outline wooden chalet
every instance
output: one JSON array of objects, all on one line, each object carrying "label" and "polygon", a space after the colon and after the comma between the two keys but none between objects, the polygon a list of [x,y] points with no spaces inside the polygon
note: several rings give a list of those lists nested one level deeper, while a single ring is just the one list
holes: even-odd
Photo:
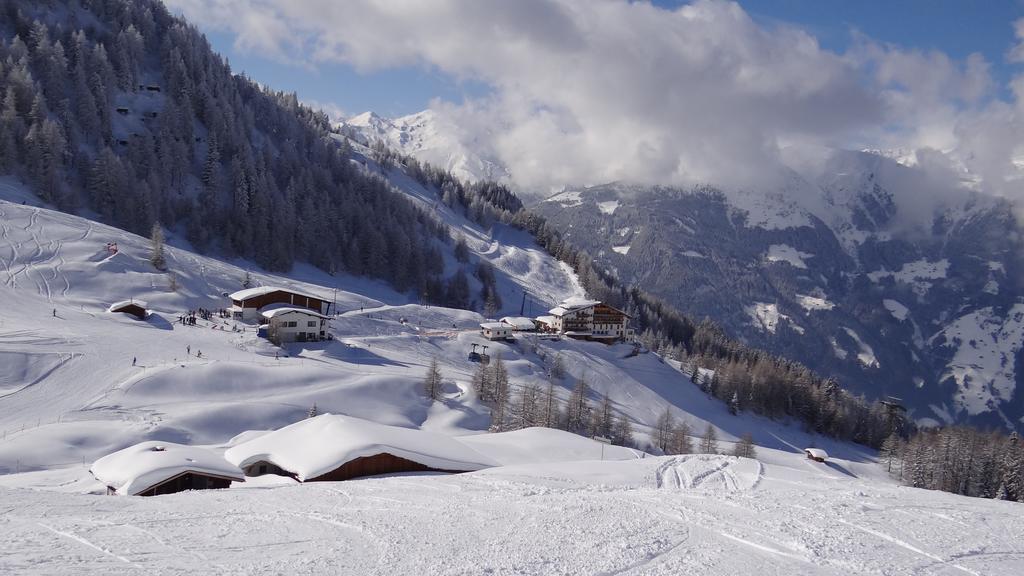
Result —
[{"label": "wooden chalet", "polygon": [[[308,482],[331,481],[340,481],[369,476],[413,472],[429,472],[458,473],[466,470],[449,470],[433,467],[385,452],[359,457],[344,463],[330,471],[301,481]],[[275,463],[261,460],[245,466],[243,470],[246,476],[252,477],[270,474],[289,477],[298,480],[297,473],[282,468]]]},{"label": "wooden chalet", "polygon": [[548,315],[538,317],[537,321],[544,331],[561,334],[576,339],[609,342],[621,341],[633,337],[633,331],[628,325],[631,317],[622,311],[599,301],[579,298],[573,298],[565,301],[549,311]]},{"label": "wooden chalet", "polygon": [[[244,478],[222,476],[200,471],[185,471],[134,495],[141,496],[153,496],[193,490],[216,489],[224,489],[229,488],[232,482],[244,481]],[[116,493],[108,485],[108,494]]]},{"label": "wooden chalet", "polygon": [[135,317],[141,320],[145,319],[148,313],[146,307],[147,306],[146,302],[138,300],[127,300],[112,304],[108,309],[108,312],[115,313],[124,313]]},{"label": "wooden chalet", "polygon": [[332,302],[317,296],[291,289],[269,286],[264,286],[237,291],[229,296],[233,306],[228,309],[236,319],[248,321],[256,321],[260,319],[260,310],[271,305],[285,305],[304,308],[325,316],[330,315]]},{"label": "wooden chalet", "polygon": [[244,473],[214,452],[201,448],[172,443],[149,441],[132,446],[106,456],[96,461],[89,470],[93,476],[106,485],[108,494],[154,496],[192,490],[229,488],[232,482],[244,482]]},{"label": "wooden chalet", "polygon": [[493,461],[451,437],[420,430],[390,426],[343,415],[323,414],[293,424],[228,449],[224,456],[244,471],[247,476],[273,474],[291,477],[301,482],[334,481],[384,474],[431,471],[453,473],[472,471],[496,465]]}]

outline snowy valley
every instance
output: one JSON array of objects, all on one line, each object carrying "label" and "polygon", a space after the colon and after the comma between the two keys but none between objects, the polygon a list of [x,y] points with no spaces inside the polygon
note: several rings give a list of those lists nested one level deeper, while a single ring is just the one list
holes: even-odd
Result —
[{"label": "snowy valley", "polygon": [[[819,372],[838,376],[845,387],[874,399],[897,395],[910,408],[913,419],[924,425],[974,424],[1019,429],[1024,416],[1023,396],[1015,393],[1024,380],[1018,366],[1022,352],[1018,308],[1022,299],[1020,225],[1011,201],[974,194],[970,185],[956,190],[952,182],[937,182],[914,170],[914,156],[891,158],[888,152],[793,148],[782,151],[792,168],[752,189],[716,187],[714,182],[692,187],[651,186],[623,182],[569,187],[530,206],[626,285],[637,284],[694,318],[708,316],[743,341],[802,362]],[[494,179],[495,170],[465,169],[481,165],[481,158],[460,140],[461,132],[437,112],[428,111],[391,121],[367,112],[342,124],[342,129],[367,142],[378,140],[412,157],[448,166],[470,181]],[[514,185],[514,176],[499,168],[500,178]],[[961,337],[968,324],[972,335]]]},{"label": "snowy valley", "polygon": [[[246,326],[219,317],[186,327],[175,316],[198,307],[215,309],[245,279],[247,268],[170,246],[165,249],[176,287],[149,263],[149,240],[91,221],[44,208],[25,188],[7,180],[1,203],[4,313],[0,325],[4,394],[0,399],[0,489],[1,568],[8,573],[176,573],[204,569],[222,572],[375,573],[401,571],[528,573],[676,573],[688,569],[723,575],[765,568],[821,574],[928,571],[937,573],[1010,574],[1024,563],[1013,542],[1024,535],[1016,505],[901,487],[887,475],[872,451],[748,414],[734,416],[685,377],[676,365],[649,352],[633,357],[630,346],[570,341],[488,343],[479,337],[477,312],[414,304],[381,284],[300,268],[288,278],[252,271],[254,282],[293,287],[334,299],[340,313],[332,322],[333,341],[275,347]],[[421,474],[297,485],[288,477],[262,476],[223,490],[142,498],[109,496],[88,471],[94,459],[145,439],[201,445],[219,453],[244,438],[243,431],[275,429],[303,419],[314,403],[318,410],[461,438],[499,466],[468,474],[438,476]],[[617,414],[632,421],[638,446],[649,445],[653,427],[666,407],[698,435],[709,424],[717,430],[722,453],[747,432],[757,444],[757,460],[715,455],[656,456],[612,447],[564,432],[537,428],[487,434],[490,414],[470,386],[474,365],[465,357],[471,343],[487,343],[504,358],[514,387],[543,383],[552,357],[560,356],[568,374],[555,391],[564,400],[578,377],[589,380],[594,404],[607,393]],[[571,276],[525,277],[524,286],[547,304],[576,293]],[[505,244],[466,224],[477,258],[495,257],[537,248]],[[433,357],[439,359],[445,382],[441,401],[432,403],[422,396],[422,376]],[[145,321],[105,311],[112,301],[145,299],[151,312]],[[801,449],[812,444],[826,449],[833,457],[824,465],[806,459]]]},{"label": "snowy valley", "polygon": [[[231,34],[209,34],[208,23],[259,23],[261,42],[284,38],[328,61],[341,45],[397,62],[441,6],[408,7],[372,17],[346,17],[328,42],[315,42],[293,19],[306,3],[77,0],[63,3],[0,1],[0,575],[126,574],[924,574],[1015,575],[1024,573],[1024,442],[1013,432],[1024,418],[1024,317],[1021,236],[1011,202],[969,194],[951,199],[936,216],[917,182],[889,154],[829,151],[818,165],[768,175],[763,190],[579,182],[581,165],[631,163],[637,156],[601,148],[633,146],[660,171],[671,170],[675,132],[712,135],[698,126],[675,131],[674,111],[634,143],[590,133],[571,116],[575,106],[528,95],[506,122],[487,122],[487,109],[511,105],[535,83],[510,73],[476,101],[480,73],[530,54],[534,45],[571,52],[572,74],[552,73],[560,89],[582,84],[585,42],[602,34],[561,34],[561,26],[592,23],[608,10],[636,10],[663,26],[746,18],[739,5],[699,1],[670,14],[653,3],[601,2],[537,26],[541,7],[563,10],[572,3],[536,4],[510,20],[512,2],[468,10],[436,27],[452,39],[412,51],[425,76],[443,73],[468,95],[462,105],[432,99],[431,110],[389,119],[367,112],[337,124],[294,86],[272,86],[213,49]],[[555,194],[518,197],[508,146],[538,174],[576,175]],[[617,47],[600,52],[599,76],[614,81],[591,95],[626,95],[634,81],[614,76]],[[383,22],[409,14],[419,18],[389,50],[372,50]],[[469,53],[477,61],[466,73],[423,59],[431,51]],[[704,81],[682,90],[645,89],[644,101],[700,94]],[[611,116],[631,141],[635,118],[596,106],[599,121]],[[316,6],[325,23],[358,5]],[[999,429],[915,428],[965,422]],[[494,60],[485,51],[511,41],[512,52]],[[461,45],[457,34],[481,30],[486,36]],[[290,72],[328,77],[289,60]],[[490,26],[462,22],[477,11]],[[493,130],[517,133],[499,146]],[[573,155],[594,156],[569,170]],[[653,62],[685,63],[677,54]]]}]

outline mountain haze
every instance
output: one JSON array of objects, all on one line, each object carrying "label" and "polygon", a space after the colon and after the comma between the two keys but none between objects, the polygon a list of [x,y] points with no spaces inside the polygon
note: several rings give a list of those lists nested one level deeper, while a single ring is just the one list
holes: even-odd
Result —
[{"label": "mountain haze", "polygon": [[[1024,415],[1024,399],[1017,393],[1024,340],[1024,282],[1020,224],[1013,202],[974,192],[972,175],[951,173],[944,180],[913,167],[918,158],[905,152],[852,151],[818,148],[784,150],[789,167],[768,175],[762,188],[676,187],[620,183],[568,188],[531,207],[627,285],[639,285],[694,318],[709,317],[746,342],[801,361],[820,373],[839,376],[844,385],[871,398],[900,397],[921,423],[967,422],[1019,429]],[[458,146],[439,151],[446,141],[426,112],[415,122],[401,122],[400,137],[385,140],[414,157],[423,153],[415,142],[430,140],[432,156],[445,155],[453,165],[473,164],[473,154]],[[359,129],[365,139],[377,138],[374,131]],[[477,172],[469,177],[485,181],[487,174]]]}]

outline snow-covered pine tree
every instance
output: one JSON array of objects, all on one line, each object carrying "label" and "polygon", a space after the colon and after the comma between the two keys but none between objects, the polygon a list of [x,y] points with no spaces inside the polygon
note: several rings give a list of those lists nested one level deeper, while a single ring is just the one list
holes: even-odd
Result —
[{"label": "snow-covered pine tree", "polygon": [[889,473],[893,473],[893,465],[898,459],[901,446],[901,439],[895,434],[891,434],[883,443],[879,453],[881,459],[885,462]]},{"label": "snow-covered pine tree", "polygon": [[470,252],[464,235],[460,233],[457,235],[454,248],[454,255],[457,261],[461,263],[467,263],[469,260]]},{"label": "snow-covered pine tree", "polygon": [[625,414],[620,414],[615,420],[612,431],[611,438],[613,444],[621,446],[630,447],[634,446],[633,429],[632,424],[629,419]]},{"label": "snow-covered pine tree", "polygon": [[541,392],[539,386],[533,383],[529,383],[521,387],[515,406],[514,428],[519,429],[526,428],[538,425],[540,419],[539,406]]},{"label": "snow-covered pine tree", "polygon": [[600,404],[596,410],[594,410],[591,418],[590,435],[593,437],[611,438],[612,430],[615,420],[611,402],[607,394],[604,394]]},{"label": "snow-covered pine tree", "polygon": [[438,359],[435,357],[432,359],[423,382],[424,391],[426,396],[432,402],[440,399],[442,392],[442,377],[439,366]]},{"label": "snow-covered pine tree", "polygon": [[705,372],[701,373],[698,369],[698,377],[700,389],[706,394],[711,395],[712,393],[712,376],[709,372]]},{"label": "snow-covered pine tree", "polygon": [[717,442],[717,433],[714,427],[709,422],[700,441],[700,452],[706,454],[716,454],[720,451]]},{"label": "snow-covered pine tree", "polygon": [[669,453],[674,454],[689,454],[693,452],[693,446],[691,438],[691,431],[690,427],[685,421],[681,421],[672,430],[669,446]]},{"label": "snow-covered pine tree", "polygon": [[561,420],[561,414],[560,403],[555,392],[554,383],[549,381],[547,390],[544,395],[543,405],[537,425],[549,428],[557,428]]},{"label": "snow-covered pine tree", "polygon": [[752,436],[750,433],[744,433],[739,440],[734,446],[733,453],[734,456],[748,458],[756,458],[756,451]]},{"label": "snow-covered pine tree", "polygon": [[734,390],[731,398],[728,404],[728,409],[731,415],[737,415],[740,411],[740,404],[739,395],[738,391]]},{"label": "snow-covered pine tree", "polygon": [[566,411],[566,428],[568,431],[580,434],[586,432],[590,411],[590,407],[587,398],[589,394],[589,386],[584,375],[578,378],[572,391]]},{"label": "snow-covered pine tree", "polygon": [[553,358],[550,370],[551,377],[558,380],[564,379],[566,375],[566,370],[564,362],[560,352],[557,352]]},{"label": "snow-covered pine tree", "polygon": [[492,290],[488,290],[487,295],[485,299],[483,312],[486,317],[491,318],[495,317],[499,310],[499,305],[496,292]]},{"label": "snow-covered pine tree", "polygon": [[492,364],[494,407],[492,411],[492,422],[490,428],[491,431],[503,431],[508,429],[510,416],[510,384],[507,369],[500,354],[495,357]]},{"label": "snow-covered pine tree", "polygon": [[165,242],[162,228],[159,222],[154,222],[151,231],[151,249],[150,262],[157,270],[166,271],[167,265],[164,253],[164,244]]},{"label": "snow-covered pine tree", "polygon": [[493,371],[487,364],[479,363],[473,375],[471,382],[473,387],[476,392],[479,399],[484,402],[488,402],[494,400],[494,380]]},{"label": "snow-covered pine tree", "polygon": [[675,427],[675,421],[669,406],[666,406],[664,411],[660,414],[655,424],[654,437],[655,446],[659,448],[662,452],[666,454],[670,453],[670,448],[672,433]]},{"label": "snow-covered pine tree", "polygon": [[1016,501],[1024,497],[1024,478],[1021,477],[1022,471],[1021,467],[1024,448],[1017,432],[1013,430],[1003,445],[1000,463],[1000,476],[1001,482],[1006,492],[1006,499]]},{"label": "snow-covered pine tree", "polygon": [[307,418],[313,418],[317,416],[319,414],[316,403],[314,402],[311,407],[307,415]]}]

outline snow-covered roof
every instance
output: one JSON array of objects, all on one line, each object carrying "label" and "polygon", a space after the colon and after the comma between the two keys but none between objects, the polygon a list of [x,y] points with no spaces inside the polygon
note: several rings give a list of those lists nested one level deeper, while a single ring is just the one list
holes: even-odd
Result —
[{"label": "snow-covered roof", "polygon": [[828,455],[824,450],[817,448],[805,448],[805,453],[814,458],[827,459]]},{"label": "snow-covered roof", "polygon": [[584,308],[596,305],[602,303],[598,300],[594,300],[581,297],[572,297],[562,301],[559,305],[568,309]]},{"label": "snow-covered roof", "polygon": [[501,322],[487,322],[479,324],[482,329],[495,330],[506,330],[511,328],[510,326]]},{"label": "snow-covered roof", "polygon": [[118,494],[135,495],[185,472],[199,473],[228,478],[237,481],[245,481],[242,471],[214,452],[203,448],[159,441],[146,441],[105,456],[94,462],[90,470],[94,477],[106,485],[115,489]]},{"label": "snow-covered roof", "polygon": [[537,321],[547,325],[553,325],[556,319],[554,316],[548,315],[538,316],[536,319]]},{"label": "snow-covered roof", "polygon": [[514,328],[521,330],[531,330],[536,327],[534,322],[531,318],[525,317],[516,317],[509,316],[501,318],[500,322],[511,326]]},{"label": "snow-covered roof", "polygon": [[125,307],[130,306],[137,306],[147,310],[147,305],[146,301],[138,300],[125,300],[123,301],[115,302],[108,308],[108,312],[116,312]]},{"label": "snow-covered roof", "polygon": [[285,314],[292,313],[299,313],[305,315],[316,317],[324,319],[328,319],[329,317],[318,313],[306,308],[295,307],[287,305],[273,305],[264,307],[260,310],[260,314],[268,319]]},{"label": "snow-covered roof", "polygon": [[303,420],[228,449],[224,456],[232,463],[243,468],[260,461],[270,462],[294,474],[302,481],[323,475],[354,459],[386,453],[439,470],[470,471],[495,466],[496,462],[468,447],[451,437],[436,433],[385,425],[344,415],[325,414]]},{"label": "snow-covered roof", "polygon": [[592,307],[601,303],[600,301],[576,297],[562,301],[554,308],[549,310],[549,314],[560,317],[570,312]]},{"label": "snow-covered roof", "polygon": [[229,299],[243,301],[252,298],[278,291],[282,291],[320,300],[325,298],[295,289],[276,286],[261,286],[237,291],[229,295]]}]

